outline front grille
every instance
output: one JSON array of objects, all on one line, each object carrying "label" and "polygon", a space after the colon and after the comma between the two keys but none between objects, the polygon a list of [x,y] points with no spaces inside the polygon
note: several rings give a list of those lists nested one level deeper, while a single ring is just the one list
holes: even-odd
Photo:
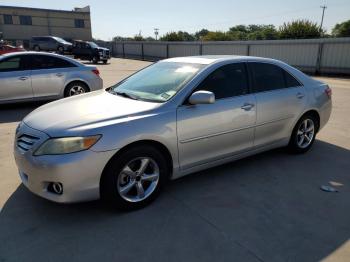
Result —
[{"label": "front grille", "polygon": [[31,149],[34,145],[40,138],[33,136],[25,134],[18,136],[16,143],[18,148],[26,152],[27,151]]}]

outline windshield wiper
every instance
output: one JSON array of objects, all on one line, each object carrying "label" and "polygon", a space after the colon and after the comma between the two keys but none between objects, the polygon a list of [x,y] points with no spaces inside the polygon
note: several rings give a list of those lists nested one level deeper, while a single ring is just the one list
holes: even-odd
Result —
[{"label": "windshield wiper", "polygon": [[121,92],[115,91],[114,93],[120,96],[121,96],[132,99],[136,100],[140,100],[139,99],[138,97],[125,92]]}]

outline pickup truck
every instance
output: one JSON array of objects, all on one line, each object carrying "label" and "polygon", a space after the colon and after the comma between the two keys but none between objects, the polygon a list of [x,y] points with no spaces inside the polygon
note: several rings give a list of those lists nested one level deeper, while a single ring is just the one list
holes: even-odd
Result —
[{"label": "pickup truck", "polygon": [[93,42],[77,40],[73,42],[73,44],[72,53],[75,59],[78,59],[91,61],[95,64],[96,64],[100,61],[101,61],[105,64],[107,63],[110,58],[110,51],[108,48],[104,48],[99,46]]}]

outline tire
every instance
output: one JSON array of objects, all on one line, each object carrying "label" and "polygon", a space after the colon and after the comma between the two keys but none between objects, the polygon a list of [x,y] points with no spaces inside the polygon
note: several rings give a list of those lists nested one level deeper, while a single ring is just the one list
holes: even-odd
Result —
[{"label": "tire", "polygon": [[[100,185],[100,191],[101,199],[119,209],[126,210],[132,210],[144,207],[153,201],[158,196],[166,181],[169,174],[169,165],[161,152],[152,146],[145,145],[143,146],[136,146],[131,148],[112,158],[102,174]],[[144,163],[145,168],[143,173],[141,163]]]},{"label": "tire", "polygon": [[40,47],[37,45],[35,45],[33,49],[35,51],[39,52],[40,51]]},{"label": "tire", "polygon": [[107,64],[108,60],[103,60],[103,63],[106,64]]},{"label": "tire", "polygon": [[90,91],[87,85],[82,82],[80,82],[76,81],[71,83],[66,86],[64,94],[64,97],[69,97],[81,94],[86,93]]},{"label": "tire", "polygon": [[61,46],[60,45],[57,49],[57,51],[59,54],[63,54],[64,52],[64,48]]},{"label": "tire", "polygon": [[318,120],[314,115],[310,114],[305,114],[307,115],[302,116],[297,123],[294,128],[292,133],[288,147],[290,152],[298,154],[301,154],[307,152],[312,146],[315,140],[316,134],[318,130],[319,126]]},{"label": "tire", "polygon": [[98,64],[99,59],[97,58],[99,57],[95,56],[92,58],[92,63],[94,64]]}]

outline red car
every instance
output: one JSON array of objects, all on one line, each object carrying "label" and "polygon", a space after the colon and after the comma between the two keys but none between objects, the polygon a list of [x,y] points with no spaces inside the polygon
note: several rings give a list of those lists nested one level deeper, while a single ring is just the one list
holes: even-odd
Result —
[{"label": "red car", "polygon": [[16,47],[9,45],[1,45],[0,43],[0,55],[13,52],[25,51],[25,49],[21,47]]}]

